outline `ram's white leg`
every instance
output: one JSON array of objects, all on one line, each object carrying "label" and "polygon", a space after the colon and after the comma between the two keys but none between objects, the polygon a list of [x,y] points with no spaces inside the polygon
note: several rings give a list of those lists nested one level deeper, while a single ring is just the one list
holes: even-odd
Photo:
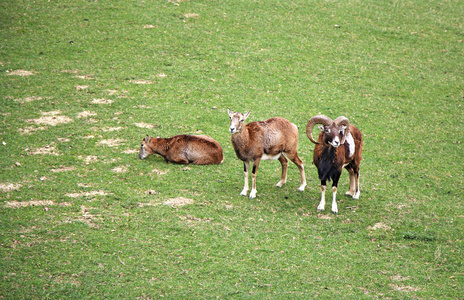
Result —
[{"label": "ram's white leg", "polygon": [[332,207],[332,211],[334,214],[338,214],[338,209],[336,200],[337,188],[337,187],[333,186],[335,187],[332,187],[333,194]]},{"label": "ram's white leg", "polygon": [[248,180],[248,176],[249,164],[248,162],[244,162],[244,187],[240,195],[245,196],[247,195],[249,189]]},{"label": "ram's white leg", "polygon": [[326,186],[322,185],[321,186],[321,199],[319,204],[317,208],[318,213],[319,212],[324,210],[325,208],[325,196]]},{"label": "ram's white leg", "polygon": [[355,180],[355,176],[356,176],[353,170],[351,169],[348,170],[349,174],[349,189],[346,193],[345,195],[348,196],[354,197],[355,193],[356,193]]},{"label": "ram's white leg", "polygon": [[353,196],[354,199],[359,199],[360,194],[359,183],[359,172],[358,174],[354,176],[355,186],[354,184],[355,188],[355,192]]}]

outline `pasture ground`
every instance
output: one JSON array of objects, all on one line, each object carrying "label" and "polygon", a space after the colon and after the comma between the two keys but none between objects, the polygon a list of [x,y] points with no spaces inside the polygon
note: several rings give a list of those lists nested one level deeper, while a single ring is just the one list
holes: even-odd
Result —
[{"label": "pasture ground", "polygon": [[[125,298],[132,299],[227,298],[278,299],[295,298],[350,299],[462,299],[464,294],[463,124],[464,82],[464,2],[455,0],[439,1],[321,1],[226,1],[141,0],[127,1],[23,1],[1,1],[0,7],[0,299],[80,299]],[[292,163],[289,167],[289,181],[281,189],[274,186],[279,180],[279,162],[262,162],[258,174],[258,198],[253,200],[238,196],[243,186],[243,165],[236,157],[229,141],[227,107],[243,112],[251,109],[250,122],[281,115],[300,127],[299,154],[305,164],[308,186],[304,192],[298,192],[299,173]],[[361,167],[361,196],[358,201],[343,196],[348,184],[346,171],[341,177],[338,216],[330,214],[330,205],[323,213],[316,213],[320,193],[316,170],[311,163],[313,146],[303,132],[308,119],[315,114],[347,117],[364,132],[364,157]],[[160,156],[138,161],[137,150],[144,135],[168,137],[178,134],[207,134],[222,143],[226,160],[219,166],[167,165]]]}]

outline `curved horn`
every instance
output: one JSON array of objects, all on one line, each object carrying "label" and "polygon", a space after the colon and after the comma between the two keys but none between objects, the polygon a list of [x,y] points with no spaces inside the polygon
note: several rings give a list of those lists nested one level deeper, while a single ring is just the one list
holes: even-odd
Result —
[{"label": "curved horn", "polygon": [[312,131],[313,127],[317,124],[328,125],[332,124],[332,119],[324,115],[316,115],[309,120],[306,126],[306,133],[308,137],[313,143],[318,144],[320,143],[316,141],[315,141],[312,135]]},{"label": "curved horn", "polygon": [[339,116],[341,117],[336,118],[334,122],[339,126],[342,125],[342,126],[346,126],[346,129],[343,138],[341,142],[341,144],[344,144],[345,142],[346,136],[349,134],[350,130],[350,124],[349,119],[343,116]]}]

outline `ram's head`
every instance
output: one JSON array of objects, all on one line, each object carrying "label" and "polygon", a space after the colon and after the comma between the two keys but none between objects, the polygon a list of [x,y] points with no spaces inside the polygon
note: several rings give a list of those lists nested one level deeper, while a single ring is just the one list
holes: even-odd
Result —
[{"label": "ram's head", "polygon": [[[348,135],[350,127],[350,122],[346,117],[342,116],[339,117],[334,120],[324,115],[316,115],[309,120],[306,126],[306,133],[308,137],[313,143],[318,144],[331,145],[336,148],[341,145],[345,143],[346,136]],[[312,131],[313,127],[317,124],[321,124],[317,127],[321,130],[321,132],[317,141],[313,139]]]}]

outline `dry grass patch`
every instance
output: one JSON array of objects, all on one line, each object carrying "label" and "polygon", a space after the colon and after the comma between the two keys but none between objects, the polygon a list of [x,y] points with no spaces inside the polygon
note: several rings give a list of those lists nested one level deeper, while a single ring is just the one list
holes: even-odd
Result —
[{"label": "dry grass patch", "polygon": [[137,84],[152,84],[156,83],[154,81],[146,80],[132,80],[129,82]]},{"label": "dry grass patch", "polygon": [[41,127],[28,126],[30,127],[22,128],[18,128],[18,132],[19,131],[21,135],[30,134],[31,134],[37,131],[44,130],[48,129],[48,127],[39,126]]},{"label": "dry grass patch", "polygon": [[87,118],[91,116],[96,116],[97,114],[97,113],[89,111],[85,111],[78,113],[77,117],[80,118]]},{"label": "dry grass patch", "polygon": [[85,223],[91,227],[96,228],[99,226],[97,224],[92,221],[99,218],[98,217],[90,213],[90,210],[95,208],[89,208],[82,205],[81,208],[81,212],[82,216],[79,217],[78,220]]},{"label": "dry grass patch", "polygon": [[51,112],[46,112],[42,113],[42,117],[35,119],[26,120],[28,121],[26,122],[33,123],[40,125],[45,125],[56,126],[60,124],[64,124],[69,123],[73,121],[72,119],[66,116],[60,115],[61,111],[49,111]]},{"label": "dry grass patch", "polygon": [[98,157],[96,156],[85,156],[87,157],[82,156],[78,156],[78,158],[83,160],[85,164],[95,163],[98,162]]},{"label": "dry grass patch", "polygon": [[58,156],[60,155],[55,146],[47,145],[45,147],[39,148],[31,151],[31,154],[34,155],[53,155]]},{"label": "dry grass patch", "polygon": [[3,192],[9,192],[15,190],[17,190],[23,186],[20,184],[14,184],[10,183],[4,184],[6,183],[0,183],[0,191]]},{"label": "dry grass patch", "polygon": [[79,76],[74,76],[77,78],[86,80],[90,80],[95,79],[91,76],[93,75],[77,75]]},{"label": "dry grass patch", "polygon": [[37,96],[29,96],[31,97],[22,98],[24,99],[18,98],[20,99],[16,99],[13,101],[19,102],[23,104],[24,103],[30,102],[38,100],[42,100],[44,98]]},{"label": "dry grass patch", "polygon": [[198,13],[187,13],[183,15],[185,18],[196,18],[200,16]]},{"label": "dry grass patch", "polygon": [[54,206],[58,205],[64,207],[71,206],[71,204],[66,202],[62,203],[57,203],[53,201],[49,200],[31,200],[29,201],[16,201],[6,202],[5,207],[10,208],[19,208],[31,206],[44,206],[42,207]]},{"label": "dry grass patch", "polygon": [[373,225],[374,226],[369,226],[368,229],[371,230],[390,230],[391,228],[391,227],[381,222],[379,222]]},{"label": "dry grass patch", "polygon": [[154,124],[150,124],[142,122],[138,123],[134,123],[134,125],[140,128],[152,129],[156,126]]},{"label": "dry grass patch", "polygon": [[140,152],[138,151],[140,150],[132,149],[126,149],[128,150],[124,150],[123,153],[126,154],[132,154]]},{"label": "dry grass patch", "polygon": [[8,72],[7,70],[7,75],[12,76],[10,75],[17,76],[29,76],[34,75],[32,71],[22,70],[23,69],[19,69],[17,70],[12,71]]},{"label": "dry grass patch", "polygon": [[77,69],[73,70],[62,70],[61,73],[76,74],[80,73],[79,72],[79,70]]},{"label": "dry grass patch", "polygon": [[153,169],[153,170],[152,172],[158,175],[163,175],[168,174],[166,173],[170,170],[163,170]]},{"label": "dry grass patch", "polygon": [[75,167],[68,167],[60,166],[59,168],[51,169],[52,172],[57,173],[63,172],[74,171],[75,169]]},{"label": "dry grass patch", "polygon": [[128,171],[128,167],[126,166],[118,166],[120,167],[116,167],[111,170],[112,172],[119,173],[126,173]]},{"label": "dry grass patch", "polygon": [[99,142],[98,141],[98,145],[105,145],[109,147],[113,147],[120,146],[126,140],[121,139],[117,138],[119,139],[111,139],[103,140]]},{"label": "dry grass patch", "polygon": [[104,99],[102,98],[100,99],[93,99],[92,103],[97,104],[109,104],[113,103],[113,100],[108,99]]},{"label": "dry grass patch", "polygon": [[71,193],[65,194],[65,196],[73,198],[83,197],[96,196],[105,196],[111,194],[106,192],[100,190],[100,191],[83,192],[77,193]]},{"label": "dry grass patch", "polygon": [[104,132],[106,132],[118,131],[124,128],[122,127],[106,127],[105,128],[101,128],[97,129],[99,128],[96,129]]},{"label": "dry grass patch", "polygon": [[84,90],[88,88],[90,86],[86,85],[76,85],[75,88],[77,90]]},{"label": "dry grass patch", "polygon": [[174,206],[172,207],[181,206],[190,205],[194,203],[194,200],[192,199],[187,198],[183,197],[179,197],[175,198],[172,198],[165,201],[162,203],[165,205]]}]

